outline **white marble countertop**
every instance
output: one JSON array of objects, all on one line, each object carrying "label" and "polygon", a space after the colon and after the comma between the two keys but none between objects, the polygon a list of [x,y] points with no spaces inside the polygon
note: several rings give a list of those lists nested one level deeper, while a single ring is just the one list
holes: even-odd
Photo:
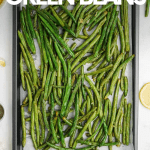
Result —
[{"label": "white marble countertop", "polygon": [[[4,58],[6,62],[6,67],[4,68],[0,67],[0,99],[0,104],[4,105],[5,113],[4,117],[0,122],[0,150],[11,150],[12,148],[12,20],[12,8],[13,7],[8,4],[7,4],[2,8],[0,10],[0,58]],[[148,18],[144,18],[145,6],[143,5],[144,6],[140,6],[140,32],[139,49],[140,47],[139,58],[140,62],[139,63],[139,87],[140,89],[144,83],[150,82],[150,14]],[[150,117],[149,119],[150,114],[150,110],[149,110],[142,106],[140,102],[139,103],[139,135],[138,146],[139,146],[138,150],[149,150],[150,148]]]}]

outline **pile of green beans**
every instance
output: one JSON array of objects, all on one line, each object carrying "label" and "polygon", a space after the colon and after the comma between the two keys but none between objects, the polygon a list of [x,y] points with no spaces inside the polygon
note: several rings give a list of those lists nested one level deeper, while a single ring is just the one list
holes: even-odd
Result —
[{"label": "pile of green beans", "polygon": [[[128,78],[125,73],[127,64],[134,58],[134,55],[129,55],[130,52],[128,14],[128,2],[125,0],[121,6],[117,6],[111,2],[106,5],[101,7],[97,5],[80,5],[80,1],[76,1],[72,10],[68,10],[68,1],[64,0],[62,6],[48,6],[42,9],[41,6],[33,6],[28,3],[26,7],[23,7],[20,16],[21,30],[17,32],[20,40],[21,53],[20,56],[20,71],[23,90],[27,93],[26,97],[23,101],[21,107],[22,137],[22,146],[26,146],[26,121],[30,122],[30,132],[33,145],[36,149],[47,150],[51,148],[62,150],[94,150],[98,147],[107,146],[112,150],[113,145],[119,146],[122,144],[129,145],[130,141],[130,129],[131,107],[131,103],[127,103],[126,97],[128,93]],[[37,70],[33,56],[37,51],[36,42],[40,50],[40,65]],[[74,40],[78,40],[82,39],[82,44],[77,46],[76,41],[70,46],[67,44],[70,39]],[[86,70],[90,72],[84,73],[84,67],[88,62],[91,66]],[[29,117],[25,117],[25,107],[27,107]],[[69,136],[69,148],[64,140]],[[83,148],[77,148],[79,144],[87,145]],[[120,91],[122,94],[121,103],[118,97]],[[118,49],[117,40],[120,40],[121,45]],[[113,94],[112,100],[108,97]],[[69,117],[72,112],[72,118]],[[120,7],[120,11],[116,8]],[[88,77],[92,76],[92,80]],[[118,102],[121,105],[118,107]],[[108,142],[105,141],[109,138]]]}]

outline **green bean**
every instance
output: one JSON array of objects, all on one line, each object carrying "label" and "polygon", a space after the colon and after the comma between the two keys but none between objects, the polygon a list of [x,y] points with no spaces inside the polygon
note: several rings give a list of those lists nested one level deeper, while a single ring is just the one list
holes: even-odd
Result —
[{"label": "green bean", "polygon": [[[63,121],[70,126],[72,126],[72,122],[71,122],[64,117],[62,117]],[[75,127],[78,129],[82,129],[82,126],[78,125]]]},{"label": "green bean", "polygon": [[28,103],[24,104],[21,106],[25,107],[28,106]]},{"label": "green bean", "polygon": [[63,133],[62,128],[61,121],[59,117],[58,118],[58,127],[60,135],[61,141],[62,146],[65,148],[66,146]]},{"label": "green bean", "polygon": [[102,97],[104,100],[107,90],[107,84],[105,83],[102,90]]},{"label": "green bean", "polygon": [[108,16],[108,12],[106,11],[95,21],[94,21],[88,30],[89,31],[90,31],[94,28],[96,24],[100,22],[107,14]]},{"label": "green bean", "polygon": [[122,26],[124,26],[124,2],[125,1],[121,0],[120,10],[120,14],[121,22]]},{"label": "green bean", "polygon": [[47,141],[47,145],[48,145],[53,148],[60,150],[89,150],[95,146],[90,146],[83,148],[73,149],[75,148],[71,149],[73,148],[63,148],[59,146],[54,145],[48,142]]},{"label": "green bean", "polygon": [[64,86],[57,86],[56,83],[51,86],[54,88],[59,88],[64,89],[66,87]]},{"label": "green bean", "polygon": [[[120,141],[120,136],[121,130],[121,126],[123,115],[123,113],[121,113],[118,124],[118,135],[120,135],[116,138],[118,138],[118,141]],[[116,145],[119,146],[120,146],[120,144]]]},{"label": "green bean", "polygon": [[44,122],[45,125],[49,132],[50,128],[46,115],[46,103],[44,99],[42,101],[42,111]]},{"label": "green bean", "polygon": [[82,21],[85,13],[86,12],[92,7],[93,7],[93,4],[92,4],[85,6],[85,7],[82,11],[79,18],[77,25],[77,28]]},{"label": "green bean", "polygon": [[103,49],[106,45],[108,40],[108,35],[109,37],[110,30],[112,26],[113,22],[114,21],[117,8],[117,5],[114,5],[111,15],[111,16],[108,27],[106,33],[105,39],[103,45]]},{"label": "green bean", "polygon": [[[64,2],[64,6],[63,7],[67,8],[67,7],[69,3],[67,0]],[[65,9],[63,9],[59,11],[59,16],[61,16],[63,14],[64,10]],[[69,11],[69,10],[68,9],[68,11]]]},{"label": "green bean", "polygon": [[41,16],[40,17],[41,19],[45,25],[46,27],[47,25],[47,27],[52,33],[55,37],[56,38],[60,41],[60,42],[65,48],[72,57],[74,57],[74,53],[72,51],[64,41],[58,34],[56,34],[52,27],[51,27],[45,19]]},{"label": "green bean", "polygon": [[[44,32],[44,39],[47,46],[49,52],[54,65],[56,69],[57,70],[58,70],[58,66],[57,62],[55,58],[55,56],[52,49],[50,44],[47,38],[46,32]],[[44,29],[44,31],[45,31],[45,30]]]},{"label": "green bean", "polygon": [[25,79],[24,72],[23,65],[22,52],[20,55],[20,71],[22,84],[23,89],[25,90]]},{"label": "green bean", "polygon": [[45,137],[45,127],[44,122],[42,116],[42,112],[41,114],[40,110],[38,110],[38,118],[41,126],[41,130],[40,141],[40,145],[42,145]]},{"label": "green bean", "polygon": [[85,36],[89,36],[87,32],[87,28],[85,26],[83,29],[83,33]]},{"label": "green bean", "polygon": [[[101,27],[102,27],[106,20],[106,18],[104,18],[99,24],[92,34],[89,36],[89,38],[78,47],[77,47],[76,51],[82,50],[87,44],[89,44],[90,41],[93,40],[93,39],[95,36],[99,31]],[[95,43],[94,42],[94,44],[95,44]]]},{"label": "green bean", "polygon": [[125,43],[125,49],[128,53],[130,51],[130,47],[129,36],[129,29],[128,16],[128,4],[125,0],[124,2],[124,29]]},{"label": "green bean", "polygon": [[114,64],[112,69],[111,72],[110,70],[108,74],[102,82],[101,81],[100,87],[103,87],[104,84],[107,83],[114,73],[116,69],[119,65],[123,57],[123,54],[120,54],[117,58],[117,59]]},{"label": "green bean", "polygon": [[101,9],[96,12],[96,16],[92,18],[88,24],[85,26],[87,27],[91,25],[100,15],[102,13],[107,9],[113,5],[113,3],[111,2],[109,3],[101,8]]},{"label": "green bean", "polygon": [[90,117],[91,114],[96,111],[97,107],[93,107],[95,108],[91,109],[91,111],[90,111],[85,115],[78,120],[78,123],[80,123],[87,119],[89,117]]},{"label": "green bean", "polygon": [[103,79],[105,74],[105,72],[102,73],[98,75],[96,80],[98,81],[96,82],[101,82],[101,79]]},{"label": "green bean", "polygon": [[40,37],[38,31],[35,30],[35,32],[37,40],[40,50],[40,58],[41,62],[40,69],[40,77],[43,78],[44,69],[44,65],[43,56],[42,50]]},{"label": "green bean", "polygon": [[104,130],[105,134],[99,146],[101,146],[99,147],[103,146],[107,138],[108,132],[106,122],[104,120]]},{"label": "green bean", "polygon": [[85,13],[85,16],[87,16],[87,15],[92,13],[96,10],[98,10],[96,9],[100,6],[98,5],[94,5],[90,10]]},{"label": "green bean", "polygon": [[73,146],[74,138],[75,140],[76,129],[70,137],[69,143],[69,147],[72,147]]},{"label": "green bean", "polygon": [[108,129],[108,135],[110,135],[111,134],[113,129],[113,125],[115,120],[117,108],[117,104],[119,91],[120,80],[118,80],[116,88],[113,102],[112,111],[111,121]]},{"label": "green bean", "polygon": [[26,29],[22,27],[22,30],[25,37],[27,43],[29,47],[33,54],[37,53],[36,52],[36,51],[33,39],[30,37],[26,31]]},{"label": "green bean", "polygon": [[37,144],[35,138],[34,127],[35,117],[34,104],[33,102],[32,106],[31,117],[31,127],[30,125],[31,135],[32,141],[34,145],[35,149],[37,149]]},{"label": "green bean", "polygon": [[75,42],[71,45],[71,49],[74,50],[74,48],[75,48],[77,44]]},{"label": "green bean", "polygon": [[27,95],[26,97],[23,101],[22,103],[23,105],[27,104],[29,100]]},{"label": "green bean", "polygon": [[49,97],[46,95],[48,95],[48,91],[50,82],[51,76],[52,73],[50,69],[49,70],[47,76],[46,78],[45,76],[45,81],[46,79],[45,83],[45,87],[43,87],[44,89],[44,98],[45,98]]},{"label": "green bean", "polygon": [[28,111],[31,112],[32,106],[32,96],[31,87],[30,87],[28,78],[25,76],[25,78],[27,86],[28,96],[29,102]]},{"label": "green bean", "polygon": [[43,101],[44,95],[44,90],[43,92],[42,90],[41,95],[38,101],[38,110],[40,110],[42,99]]},{"label": "green bean", "polygon": [[126,75],[124,78],[124,95],[127,96],[128,90],[128,79]]},{"label": "green bean", "polygon": [[127,133],[126,129],[127,117],[127,101],[128,100],[124,99],[124,111],[123,124],[123,128],[122,141],[125,146],[126,143],[126,131]]},{"label": "green bean", "polygon": [[101,51],[102,44],[105,37],[107,27],[108,27],[110,16],[110,12],[108,12],[106,22],[104,25],[101,37],[100,38],[96,49],[95,52],[94,56],[98,56],[97,55],[99,51],[100,49]]},{"label": "green bean", "polygon": [[107,119],[107,114],[109,102],[109,99],[107,99],[105,100],[104,111],[104,118],[106,122]]},{"label": "green bean", "polygon": [[112,25],[111,28],[108,39],[107,47],[106,52],[106,59],[109,63],[110,59],[110,55],[111,43],[113,34],[117,21],[118,16],[118,12],[116,12],[114,20]]},{"label": "green bean", "polygon": [[[73,10],[72,11],[72,15],[75,16],[75,14],[79,8],[80,6],[80,2],[78,2],[75,6]],[[67,38],[68,34],[68,32],[66,30],[63,36],[63,40],[65,40]],[[71,27],[72,23],[72,19],[70,18],[68,22],[68,26]]]},{"label": "green bean", "polygon": [[74,142],[73,147],[74,149],[76,147],[78,140],[80,140],[83,134],[86,130],[89,125],[93,119],[95,119],[98,113],[95,111],[92,115],[87,121],[85,125],[81,131],[78,135]]},{"label": "green bean", "polygon": [[80,52],[80,54],[73,63],[71,67],[71,70],[73,70],[76,65],[81,59],[90,49],[98,40],[100,37],[100,35],[97,35],[93,40],[88,46],[88,47],[85,48],[82,52],[81,54]]},{"label": "green bean", "polygon": [[121,47],[121,52],[124,53],[125,53],[125,41],[123,29],[121,25],[121,23],[119,19],[120,18],[117,19],[118,27],[120,33]]},{"label": "green bean", "polygon": [[146,0],[146,4],[145,13],[145,17],[148,17],[149,13],[149,2],[150,4],[149,0]]},{"label": "green bean", "polygon": [[45,64],[44,71],[44,73],[42,83],[42,88],[46,87],[45,86],[47,76],[48,66],[49,65]]},{"label": "green bean", "polygon": [[[76,20],[78,20],[82,10],[83,10],[84,5],[81,5],[76,14],[75,17],[76,22],[78,21]],[[76,24],[74,21],[72,25],[72,29],[74,32],[76,25]],[[78,25],[77,28],[78,30]]]},{"label": "green bean", "polygon": [[79,112],[79,105],[78,98],[78,94],[76,94],[75,103],[75,114],[73,123],[71,128],[68,134],[70,136],[73,134],[76,128],[77,122],[78,122]]},{"label": "green bean", "polygon": [[[95,136],[102,126],[103,123],[105,119],[103,118],[105,117],[103,117],[100,123],[97,128],[93,134],[94,135],[92,135],[88,138],[85,140],[90,140],[91,139]],[[98,120],[99,120],[99,119],[98,118]]]},{"label": "green bean", "polygon": [[47,64],[48,62],[48,61],[45,48],[44,41],[44,35],[43,30],[40,19],[38,17],[38,24],[40,37],[41,42],[41,46],[43,57],[44,63]]},{"label": "green bean", "polygon": [[75,19],[73,14],[69,12],[67,8],[66,9],[63,5],[59,5],[59,7],[61,7],[68,15],[68,17],[69,15],[71,19],[76,23],[76,19]]},{"label": "green bean", "polygon": [[121,69],[126,65],[128,65],[126,64],[134,58],[134,55],[132,55],[127,59],[118,67],[113,75],[112,80],[109,91],[110,94],[112,94],[114,87],[115,84],[119,75]]},{"label": "green bean", "polygon": [[[55,16],[54,18],[51,14],[47,13],[49,12],[41,11],[30,5],[30,8],[36,11],[36,13],[37,13],[43,17],[43,18],[47,20],[49,24],[53,27],[57,34],[58,32],[59,34],[59,31],[55,24],[55,22],[54,24],[55,21],[58,25],[58,22],[55,18]],[[54,21],[54,22],[53,22],[53,21]]]},{"label": "green bean", "polygon": [[26,7],[26,14],[29,27],[32,37],[33,38],[35,38],[35,34],[32,22],[30,14],[29,3]]},{"label": "green bean", "polygon": [[120,83],[121,87],[120,85],[122,91],[124,91],[124,78],[126,67],[127,66],[123,67],[121,74],[121,85]]},{"label": "green bean", "polygon": [[[100,118],[98,116],[94,121],[92,127],[92,133],[94,134],[96,131],[96,127],[97,127],[100,120]],[[96,135],[94,135],[91,140],[92,141],[94,141],[94,136]]]},{"label": "green bean", "polygon": [[51,108],[50,121],[50,126],[52,133],[54,139],[57,144],[58,142],[58,140],[55,129],[54,128],[53,115],[54,117],[54,98],[52,92],[50,96],[51,96]]},{"label": "green bean", "polygon": [[83,27],[88,21],[91,17],[91,15],[87,15],[82,22],[82,25],[81,23],[77,29],[76,36],[77,38],[78,36],[79,35],[81,30]]},{"label": "green bean", "polygon": [[81,75],[82,77],[81,82],[81,86],[82,94],[85,101],[86,98],[86,94],[84,86],[84,66],[82,64],[81,69]]},{"label": "green bean", "polygon": [[48,61],[50,68],[51,71],[55,70],[54,69],[53,63],[49,52],[47,46],[45,46],[45,49]]},{"label": "green bean", "polygon": [[94,101],[92,93],[90,89],[85,85],[84,86],[84,87],[88,94],[90,98],[92,109],[94,106]]},{"label": "green bean", "polygon": [[44,94],[44,99],[47,100],[50,95],[50,94],[52,90],[52,86],[54,82],[56,74],[56,71],[53,71],[51,77],[48,88],[48,90],[47,94]]},{"label": "green bean", "polygon": [[58,45],[58,46],[60,49],[62,54],[65,54],[64,50],[59,44],[55,37],[46,25],[42,22],[42,23],[45,28],[45,29],[48,33],[54,42],[55,41]]},{"label": "green bean", "polygon": [[[83,144],[96,146],[100,146],[100,145],[100,143],[98,142],[91,142],[82,140],[78,140],[79,143]],[[108,143],[105,143],[102,145],[101,146],[107,146],[118,145],[120,143],[118,142],[112,142]]]},{"label": "green bean", "polygon": [[[58,22],[57,19],[52,15],[49,12],[43,11],[45,14],[41,13],[41,11],[35,10],[41,15],[51,24],[56,31],[56,33],[59,33],[59,31],[58,28],[56,27],[55,23],[58,24]],[[46,14],[47,16],[44,15]],[[48,16],[48,17],[47,17]]]},{"label": "green bean", "polygon": [[85,77],[86,81],[89,83],[95,94],[98,102],[98,110],[97,111],[100,117],[101,119],[103,115],[102,108],[102,102],[99,94],[95,86],[90,79],[86,76]]},{"label": "green bean", "polygon": [[[113,137],[111,133],[108,137],[109,142],[111,143],[113,140],[112,139]],[[112,150],[112,145],[110,145],[109,148],[109,150]]]},{"label": "green bean", "polygon": [[64,77],[65,75],[64,79],[65,77],[65,81],[64,81],[66,85],[67,79],[67,68],[66,63],[59,49],[57,44],[56,43],[55,41],[54,43],[55,49],[61,62],[63,66],[64,72]]},{"label": "green bean", "polygon": [[[46,138],[45,141],[48,141],[51,135],[51,129],[48,133]],[[57,116],[55,117],[54,118],[54,124],[55,128],[57,126],[56,122],[57,124],[58,116]]]},{"label": "green bean", "polygon": [[27,32],[31,38],[31,35],[29,27],[27,17],[26,10],[23,6],[22,8],[23,14],[26,28],[27,30]]},{"label": "green bean", "polygon": [[[53,92],[54,98],[56,102],[59,106],[61,106],[61,102],[58,97],[57,94],[56,88],[53,86]],[[54,84],[56,84],[56,81],[54,81]]]},{"label": "green bean", "polygon": [[[61,77],[62,79],[61,74],[61,63],[58,57],[57,58],[58,69],[57,72],[57,85],[60,86],[61,86]],[[58,97],[61,98],[62,96],[62,89],[60,88],[57,89]]]},{"label": "green bean", "polygon": [[64,23],[59,17],[51,5],[50,8],[54,17],[55,17],[61,26],[64,27],[66,25]]},{"label": "green bean", "polygon": [[79,76],[79,79],[78,77],[77,82],[73,91],[72,92],[71,96],[69,101],[65,112],[65,116],[67,116],[69,112],[71,106],[72,106],[74,98],[76,94],[79,87],[80,87],[81,81],[81,76]]},{"label": "green bean", "polygon": [[67,72],[68,76],[67,85],[66,84],[65,94],[63,98],[63,100],[61,110],[61,115],[64,116],[65,114],[66,109],[70,94],[71,90],[71,68],[69,60],[68,62],[68,72],[67,70],[68,74]]},{"label": "green bean", "polygon": [[24,147],[26,143],[26,132],[25,121],[24,112],[24,108],[25,107],[21,106],[21,116],[22,130],[22,146]]},{"label": "green bean", "polygon": [[[104,60],[105,56],[105,54],[102,54],[104,55],[100,55],[102,56],[89,67],[88,68],[87,70],[89,71],[96,67],[99,63],[100,65],[100,61],[101,62]],[[99,56],[97,55],[93,57]]]},{"label": "green bean", "polygon": [[[91,107],[90,99],[88,95],[87,97],[87,110],[86,108],[87,113],[90,111]],[[92,135],[92,131],[91,124],[89,124],[88,131],[89,129],[89,134]]]},{"label": "green bean", "polygon": [[82,103],[81,110],[84,114],[85,107],[86,109],[87,100],[86,100]]},{"label": "green bean", "polygon": [[[85,39],[88,39],[90,37],[83,35],[77,35],[79,36],[75,38]],[[69,34],[68,33],[67,38],[73,38],[73,36]]]},{"label": "green bean", "polygon": [[73,73],[77,71],[81,66],[86,64],[88,62],[94,58],[94,56],[92,55],[88,57],[83,61],[76,66],[72,72]]},{"label": "green bean", "polygon": [[106,67],[92,72],[84,74],[88,76],[91,75],[100,74],[98,73],[106,72],[114,67],[113,66],[111,63],[110,65],[106,66]]},{"label": "green bean", "polygon": [[121,100],[120,106],[116,116],[115,126],[114,131],[115,136],[118,141],[120,141],[120,133],[118,131],[118,123],[119,125],[118,121],[119,123],[119,118],[121,115],[124,104],[124,95],[123,93]]},{"label": "green bean", "polygon": [[31,79],[30,75],[25,71],[24,72],[25,74],[28,79],[30,85],[34,96],[35,93],[35,88]]},{"label": "green bean", "polygon": [[130,138],[129,140],[130,136],[130,126],[131,112],[131,103],[129,103],[127,107],[127,112],[126,125],[126,145],[129,145],[129,142]]},{"label": "green bean", "polygon": [[103,134],[103,130],[104,131],[102,127],[99,131],[99,132],[95,138],[95,140],[93,141],[98,142],[100,138]]},{"label": "green bean", "polygon": [[[22,49],[22,54],[21,55],[23,55],[26,65],[29,71],[30,75],[32,75],[30,64],[29,60],[24,49],[22,44],[20,42],[21,51]],[[22,58],[19,59],[21,60],[20,63],[22,62]],[[23,56],[19,56],[21,57]],[[22,83],[23,83],[23,82],[22,81]]]},{"label": "green bean", "polygon": [[79,97],[79,108],[81,108],[82,100],[82,93],[81,88],[80,86],[78,91]]},{"label": "green bean", "polygon": [[37,142],[37,146],[39,146],[40,142],[39,144],[40,140],[40,135],[39,124],[38,120],[39,122],[38,118],[38,114],[37,116],[38,112],[37,106],[37,102],[35,99],[33,102],[34,107],[33,105],[34,109],[34,117],[36,129]]}]

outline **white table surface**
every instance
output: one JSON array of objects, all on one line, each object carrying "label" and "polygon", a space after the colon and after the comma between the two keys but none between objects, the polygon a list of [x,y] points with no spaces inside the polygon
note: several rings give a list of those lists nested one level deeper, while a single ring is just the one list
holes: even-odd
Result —
[{"label": "white table surface", "polygon": [[[5,113],[4,117],[0,122],[0,150],[11,150],[12,148],[12,20],[12,6],[8,4],[7,4],[2,8],[0,10],[0,58],[4,58],[6,62],[6,67],[4,68],[0,67],[0,104],[4,105]],[[141,88],[145,83],[150,82],[150,14],[148,18],[144,18],[145,6],[143,5],[144,6],[140,6],[140,37],[139,50],[140,48],[139,57],[139,88]],[[150,110],[149,110],[142,106],[140,102],[139,103],[139,137],[138,146],[139,146],[138,150],[150,150]]]}]

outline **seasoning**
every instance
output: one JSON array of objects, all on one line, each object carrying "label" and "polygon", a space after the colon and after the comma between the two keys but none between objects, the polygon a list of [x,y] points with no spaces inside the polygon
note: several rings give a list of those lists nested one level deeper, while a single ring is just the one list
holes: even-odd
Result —
[{"label": "seasoning", "polygon": [[4,115],[4,109],[2,105],[0,105],[0,119],[2,119]]}]

